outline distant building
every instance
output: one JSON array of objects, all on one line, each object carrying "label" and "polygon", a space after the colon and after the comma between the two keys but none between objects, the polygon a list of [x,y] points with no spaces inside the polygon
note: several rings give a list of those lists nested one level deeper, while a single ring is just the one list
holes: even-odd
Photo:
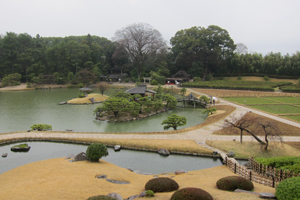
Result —
[{"label": "distant building", "polygon": [[176,81],[178,84],[178,82],[182,83],[184,82],[188,82],[193,78],[192,75],[188,74],[183,70],[179,70],[177,73],[170,78],[166,78],[167,83],[169,80],[171,84],[172,83],[175,83],[176,85]]},{"label": "distant building", "polygon": [[145,85],[139,85],[136,87],[132,88],[125,91],[125,93],[128,93],[132,95],[139,94],[143,97],[146,96],[150,95],[155,96],[153,95],[157,93],[156,92],[151,90],[147,89],[147,86]]}]

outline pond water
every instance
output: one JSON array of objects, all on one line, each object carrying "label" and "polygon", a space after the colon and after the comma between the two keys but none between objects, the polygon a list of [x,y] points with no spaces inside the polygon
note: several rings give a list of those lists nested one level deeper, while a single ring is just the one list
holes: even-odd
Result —
[{"label": "pond water", "polygon": [[[19,131],[26,131],[34,124],[51,124],[54,131],[64,131],[68,128],[77,132],[140,132],[163,131],[163,125],[160,123],[172,113],[187,117],[187,125],[177,128],[180,129],[196,125],[201,123],[206,119],[207,115],[202,113],[203,109],[195,108],[177,108],[171,111],[170,111],[144,119],[123,123],[114,123],[102,122],[94,119],[93,112],[100,104],[82,105],[58,105],[60,102],[69,100],[77,97],[79,93],[79,89],[54,89],[50,90],[39,90],[17,91],[6,91],[0,92],[0,120],[1,122],[0,133]],[[115,91],[107,91],[112,93]]]},{"label": "pond water", "polygon": [[[101,158],[104,160],[123,168],[130,168],[134,170],[156,174],[167,172],[174,172],[177,170],[182,170],[187,171],[203,169],[222,165],[221,159],[194,156],[178,155],[171,154],[170,156],[166,157],[162,156],[157,153],[149,152],[126,150],[122,149],[121,151],[117,152],[110,148],[108,148],[109,152],[109,156]],[[12,169],[29,163],[53,158],[66,157],[70,154],[76,155],[81,152],[86,152],[87,145],[68,144],[63,143],[41,142],[26,142],[31,148],[29,152],[25,153],[19,153],[11,152],[10,149],[13,146],[22,143],[18,143],[2,146],[0,146],[0,155],[7,153],[9,155],[5,158],[0,158],[0,174]]]}]

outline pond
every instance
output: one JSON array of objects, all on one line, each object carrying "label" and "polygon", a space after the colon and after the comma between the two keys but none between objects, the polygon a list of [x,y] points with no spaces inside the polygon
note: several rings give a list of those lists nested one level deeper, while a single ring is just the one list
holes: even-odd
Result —
[{"label": "pond", "polygon": [[[146,172],[156,174],[167,172],[174,172],[178,170],[182,170],[187,171],[203,169],[222,165],[222,162],[217,158],[200,157],[196,156],[176,155],[172,154],[168,157],[162,156],[157,153],[140,151],[127,150],[123,149],[116,153],[112,148],[108,148],[109,152],[109,156],[101,158],[104,160],[123,168],[130,168],[135,171]],[[81,152],[86,152],[87,145],[70,144],[49,142],[26,142],[31,148],[29,152],[25,153],[18,152],[18,153],[10,151],[11,147],[20,143],[11,144],[3,146],[0,146],[0,155],[7,153],[9,155],[5,158],[0,158],[0,174],[12,169],[29,163],[53,158],[66,157],[70,154],[76,155]]]},{"label": "pond", "polygon": [[[68,128],[77,132],[141,132],[164,131],[161,122],[171,114],[176,114],[187,117],[187,125],[177,128],[180,129],[196,125],[201,123],[206,119],[207,115],[202,113],[203,109],[195,108],[178,108],[164,113],[140,120],[118,123],[111,123],[95,120],[95,116],[93,116],[93,111],[101,104],[81,105],[58,105],[60,102],[69,100],[78,96],[80,90],[72,88],[74,89],[32,90],[22,91],[4,91],[0,92],[0,118],[1,124],[0,133],[3,133],[28,130],[34,124],[51,124],[54,131],[64,131]],[[112,93],[115,91],[107,91]]]}]

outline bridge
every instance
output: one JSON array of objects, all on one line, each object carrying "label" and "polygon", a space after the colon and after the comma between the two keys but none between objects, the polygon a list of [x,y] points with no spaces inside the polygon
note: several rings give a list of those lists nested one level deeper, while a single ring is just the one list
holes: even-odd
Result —
[{"label": "bridge", "polygon": [[193,97],[189,96],[181,99],[177,99],[178,102],[183,102],[183,107],[185,107],[186,102],[190,103],[194,103],[194,108],[196,107],[196,103],[201,105],[202,107],[206,108],[207,104],[208,104],[207,102],[202,100],[203,99],[199,99],[195,97]]}]

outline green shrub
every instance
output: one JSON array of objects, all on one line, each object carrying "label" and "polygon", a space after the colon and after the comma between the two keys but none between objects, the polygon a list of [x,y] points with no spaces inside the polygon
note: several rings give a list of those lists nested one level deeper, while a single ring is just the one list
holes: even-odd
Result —
[{"label": "green shrub", "polygon": [[78,83],[77,87],[78,85],[78,88],[83,88],[85,85],[82,83]]},{"label": "green shrub", "polygon": [[269,81],[269,77],[268,76],[264,76],[264,78],[262,78],[266,81]]},{"label": "green shrub", "polygon": [[87,200],[117,200],[115,198],[103,195],[99,195],[97,196],[93,196],[88,198]]},{"label": "green shrub", "polygon": [[145,193],[146,196],[150,197],[154,197],[154,192],[151,190],[147,190]]},{"label": "green shrub", "polygon": [[200,82],[202,79],[199,77],[193,77],[193,81],[196,82]]},{"label": "green shrub", "polygon": [[184,200],[213,200],[213,197],[207,192],[206,191],[199,188],[195,188],[189,187],[188,188],[184,188],[177,191],[171,196],[171,200]]},{"label": "green shrub", "polygon": [[150,84],[151,85],[158,85],[158,82],[156,80],[152,80]]},{"label": "green shrub", "polygon": [[251,181],[246,179],[242,177],[236,176],[227,176],[229,177],[225,177],[218,180],[216,184],[218,189],[230,191],[233,191],[237,189],[248,190],[248,191],[253,190],[254,186],[252,182]]},{"label": "green shrub", "polygon": [[243,77],[239,76],[238,75],[237,80],[242,80],[242,78]]},{"label": "green shrub", "polygon": [[100,143],[94,143],[90,145],[89,146],[86,151],[86,155],[89,160],[93,162],[98,162],[103,156],[107,156],[108,155],[108,151],[106,146],[104,144]]},{"label": "green shrub", "polygon": [[80,94],[79,93],[78,98],[84,98],[85,96],[85,94]]},{"label": "green shrub", "polygon": [[291,177],[293,178],[289,178],[282,181],[277,185],[275,194],[278,200],[293,200],[300,199],[300,177]]},{"label": "green shrub", "polygon": [[31,83],[29,82],[27,82],[26,85],[27,88],[31,88]]},{"label": "green shrub", "polygon": [[281,169],[297,173],[300,173],[300,157],[296,157],[286,156],[285,157],[281,157],[263,158],[256,158],[255,160],[260,163],[264,165],[270,166],[270,167],[278,169]]},{"label": "green shrub", "polygon": [[125,83],[127,83],[132,80],[129,78],[125,78]]},{"label": "green shrub", "polygon": [[150,180],[146,183],[145,188],[147,190],[151,190],[156,193],[157,192],[168,192],[173,191],[178,189],[179,187],[178,183],[174,180],[170,178],[164,177],[158,177],[160,178],[155,178]]},{"label": "green shrub", "polygon": [[52,126],[51,125],[43,124],[35,124],[31,126],[31,130],[33,131],[37,130],[38,131],[45,131],[52,130]]}]

